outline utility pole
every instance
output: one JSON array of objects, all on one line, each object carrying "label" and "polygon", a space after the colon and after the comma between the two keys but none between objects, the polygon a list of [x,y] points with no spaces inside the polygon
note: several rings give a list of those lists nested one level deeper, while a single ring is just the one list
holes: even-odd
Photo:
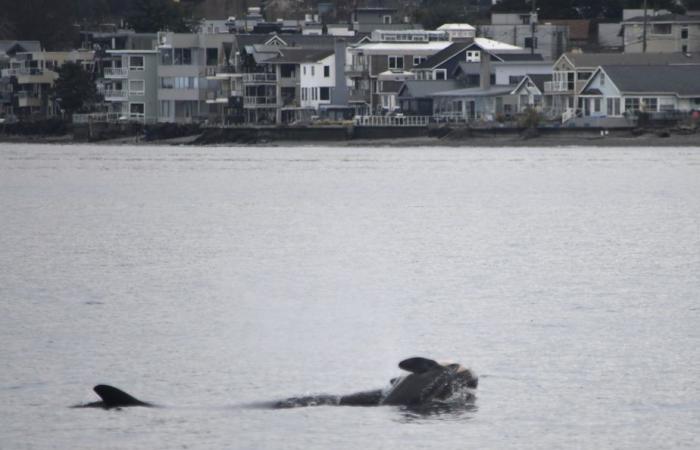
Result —
[{"label": "utility pole", "polygon": [[536,22],[535,18],[536,14],[536,0],[531,0],[530,26],[531,28],[531,54],[535,54],[535,32]]},{"label": "utility pole", "polygon": [[647,25],[648,21],[647,6],[647,0],[644,0],[643,5],[644,13],[643,18],[643,24],[642,49],[643,53],[646,53],[647,49]]}]

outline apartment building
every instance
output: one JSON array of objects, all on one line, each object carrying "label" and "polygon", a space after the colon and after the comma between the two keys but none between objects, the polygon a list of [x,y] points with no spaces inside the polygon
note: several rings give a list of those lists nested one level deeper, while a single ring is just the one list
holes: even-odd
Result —
[{"label": "apartment building", "polygon": [[213,118],[218,113],[215,108],[210,111],[206,93],[210,90],[208,77],[216,75],[218,68],[224,65],[226,58],[224,54],[224,43],[231,43],[234,37],[229,34],[184,34],[161,31],[158,35],[157,95],[158,101],[158,122],[167,122],[186,123],[209,120],[210,114]]},{"label": "apartment building", "polygon": [[548,23],[539,23],[537,13],[492,13],[491,18],[491,24],[480,26],[480,36],[528,49],[532,52],[542,54],[545,59],[551,61],[556,59],[568,49],[569,30],[567,26]]},{"label": "apartment building", "polygon": [[122,119],[151,123],[157,122],[158,116],[158,51],[154,49],[141,49],[131,50],[124,49],[120,50],[108,50],[107,53],[113,57],[111,65],[103,69],[105,84],[102,92],[109,112],[119,114]]}]

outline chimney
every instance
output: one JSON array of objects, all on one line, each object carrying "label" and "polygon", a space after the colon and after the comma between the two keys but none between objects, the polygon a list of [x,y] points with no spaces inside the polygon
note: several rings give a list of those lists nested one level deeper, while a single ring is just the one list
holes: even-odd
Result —
[{"label": "chimney", "polygon": [[491,61],[490,54],[482,50],[480,60],[480,88],[486,90],[490,89],[491,83]]}]

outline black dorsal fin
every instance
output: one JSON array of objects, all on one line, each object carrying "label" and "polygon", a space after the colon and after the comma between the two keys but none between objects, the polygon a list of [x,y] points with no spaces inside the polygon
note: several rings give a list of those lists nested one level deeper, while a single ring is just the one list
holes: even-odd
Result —
[{"label": "black dorsal fin", "polygon": [[98,396],[103,400],[104,406],[106,408],[129,406],[150,406],[149,404],[139,400],[127,393],[115,387],[107,385],[96,385],[93,389]]},{"label": "black dorsal fin", "polygon": [[433,360],[421,357],[414,357],[403,360],[399,363],[399,367],[404,370],[417,374],[423,373],[433,369],[442,368],[442,366],[437,362]]}]

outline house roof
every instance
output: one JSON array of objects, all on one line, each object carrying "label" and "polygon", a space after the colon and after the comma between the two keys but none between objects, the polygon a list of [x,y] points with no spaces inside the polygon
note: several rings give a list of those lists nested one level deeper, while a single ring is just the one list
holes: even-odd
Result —
[{"label": "house roof", "polygon": [[271,64],[293,64],[317,62],[335,53],[332,49],[321,50],[317,49],[302,49],[285,47],[287,48],[280,48],[278,56],[266,60],[265,62]]},{"label": "house roof", "polygon": [[475,31],[476,28],[466,23],[445,23],[437,28],[437,30],[444,31]]},{"label": "house roof", "polygon": [[[664,14],[654,16],[649,14],[646,19],[648,23],[696,23],[700,22],[700,16],[685,15],[675,14]],[[643,23],[645,19],[643,16],[636,16],[623,21],[622,24],[633,23]]]},{"label": "house roof", "polygon": [[455,80],[406,80],[403,84],[398,93],[398,97],[403,98],[421,98],[428,97],[437,92],[456,89],[459,85],[459,82]]},{"label": "house roof", "polygon": [[413,68],[415,69],[432,69],[466,49],[472,45],[474,41],[470,40],[465,42],[455,42],[447,47],[431,56],[424,61]]},{"label": "house roof", "polygon": [[434,93],[430,96],[437,97],[483,97],[499,95],[509,95],[515,87],[515,85],[493,85],[488,88],[475,87],[437,92]]},{"label": "house roof", "polygon": [[536,53],[517,53],[506,52],[502,53],[495,53],[495,56],[503,61],[514,62],[520,61],[527,62],[544,62],[544,58],[542,54]]},{"label": "house roof", "polygon": [[680,53],[586,53],[568,52],[563,54],[561,58],[566,58],[578,68],[589,68],[594,69],[602,65],[661,65],[684,64],[700,64],[700,55],[693,54],[691,55]]},{"label": "house roof", "polygon": [[683,66],[651,66],[647,65],[635,66],[613,66],[609,65],[601,67],[621,93],[669,93],[681,96],[700,96],[700,66],[687,65]]},{"label": "house roof", "polygon": [[21,53],[26,52],[41,52],[41,43],[38,41],[28,41],[6,40],[0,40],[0,55],[5,55],[9,51],[13,51]]},{"label": "house roof", "polygon": [[387,52],[413,52],[420,51],[430,53],[436,53],[451,45],[451,42],[445,41],[431,41],[427,42],[423,41],[417,42],[371,42],[355,47],[358,51],[361,51],[366,54],[376,54],[380,55],[387,54]]},{"label": "house roof", "polygon": [[530,79],[537,87],[541,92],[544,92],[544,83],[552,80],[552,74],[527,74],[526,77]]}]

